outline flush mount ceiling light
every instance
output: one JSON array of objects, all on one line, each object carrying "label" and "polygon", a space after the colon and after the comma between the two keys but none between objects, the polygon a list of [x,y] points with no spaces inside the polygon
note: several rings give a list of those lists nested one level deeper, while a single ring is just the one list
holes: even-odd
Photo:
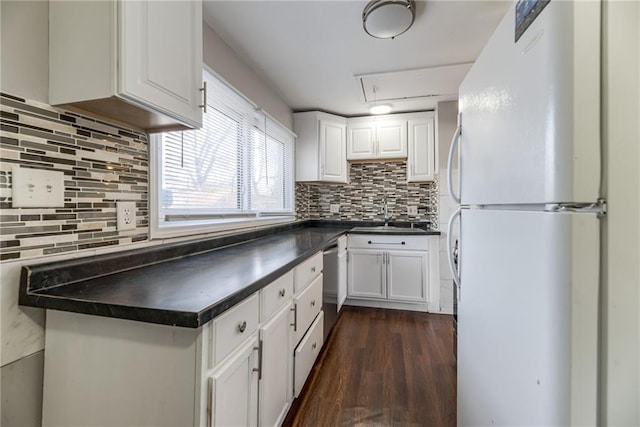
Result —
[{"label": "flush mount ceiling light", "polygon": [[365,31],[373,37],[383,39],[392,39],[408,30],[414,22],[416,4],[414,0],[373,0],[366,5],[363,12],[363,26]]},{"label": "flush mount ceiling light", "polygon": [[393,107],[389,104],[378,104],[377,101],[376,96],[378,88],[374,85],[372,89],[373,91],[374,100],[373,104],[374,105],[369,108],[370,114],[374,115],[387,114],[391,112],[392,108]]},{"label": "flush mount ceiling light", "polygon": [[382,114],[387,114],[391,112],[392,108],[390,104],[379,104],[373,106],[369,108],[370,113],[375,115]]}]

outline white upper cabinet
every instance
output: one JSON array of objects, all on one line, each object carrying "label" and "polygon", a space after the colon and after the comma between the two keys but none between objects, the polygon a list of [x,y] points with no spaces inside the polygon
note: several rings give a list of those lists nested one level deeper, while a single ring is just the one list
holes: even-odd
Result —
[{"label": "white upper cabinet", "polygon": [[346,156],[346,119],[341,117],[319,112],[294,113],[294,131],[298,137],[296,143],[296,181],[303,182],[329,182],[348,183],[348,166]]},{"label": "white upper cabinet", "polygon": [[347,160],[407,158],[407,121],[403,118],[390,118],[389,117],[370,117],[349,119],[347,126]]},{"label": "white upper cabinet", "polygon": [[350,121],[347,130],[347,145],[348,149],[347,157],[349,160],[356,159],[368,159],[375,158],[376,151],[375,140],[375,124],[371,121]]},{"label": "white upper cabinet", "polygon": [[432,181],[435,179],[436,160],[435,152],[434,121],[432,113],[425,113],[429,117],[408,120],[408,149],[407,172],[407,179],[409,182]]},{"label": "white upper cabinet", "polygon": [[50,104],[81,109],[153,132],[174,129],[199,128],[202,124],[202,108],[204,94],[202,90],[202,1],[157,1],[147,0],[135,1],[113,0],[107,1],[73,2],[52,1],[49,5]]}]

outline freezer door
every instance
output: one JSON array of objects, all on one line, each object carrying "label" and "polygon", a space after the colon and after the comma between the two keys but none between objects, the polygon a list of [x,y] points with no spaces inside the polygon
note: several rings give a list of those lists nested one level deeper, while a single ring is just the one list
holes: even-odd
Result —
[{"label": "freezer door", "polygon": [[462,426],[495,425],[505,426],[526,425],[549,426],[596,425],[597,332],[599,256],[599,221],[594,214],[463,210],[461,218],[460,254],[461,288],[458,306],[458,424]]},{"label": "freezer door", "polygon": [[600,49],[600,6],[598,1],[584,2],[550,1],[516,43],[515,38],[515,3],[510,9],[460,87],[459,107],[461,115],[460,167],[462,204],[527,204],[573,202],[594,202],[598,197],[600,174]]}]

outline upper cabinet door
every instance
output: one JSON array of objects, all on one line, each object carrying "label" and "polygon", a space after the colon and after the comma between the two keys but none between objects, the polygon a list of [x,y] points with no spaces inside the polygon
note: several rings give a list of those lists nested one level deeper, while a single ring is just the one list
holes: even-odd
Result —
[{"label": "upper cabinet door", "polygon": [[150,132],[196,128],[202,126],[202,108],[204,94],[200,90],[202,83],[202,0],[176,1],[138,0],[115,0],[111,1],[49,1],[49,102],[53,105],[78,109],[129,124]]},{"label": "upper cabinet door", "polygon": [[346,140],[346,124],[329,120],[320,120],[320,158],[321,164],[320,177],[320,181],[339,182],[347,182]]},{"label": "upper cabinet door", "polygon": [[376,153],[375,146],[375,123],[371,122],[363,122],[359,123],[350,123],[347,128],[347,160],[368,159],[375,158]]},{"label": "upper cabinet door", "polygon": [[349,119],[347,129],[347,160],[358,160],[403,158],[407,158],[407,119],[372,117],[363,118]]},{"label": "upper cabinet door", "polygon": [[297,135],[296,146],[296,182],[335,182],[348,183],[348,165],[346,157],[346,118],[317,111],[293,113],[294,131]]},{"label": "upper cabinet door", "polygon": [[435,179],[435,152],[434,129],[434,120],[431,118],[418,120],[409,120],[408,125],[408,146],[407,179],[409,182],[432,181]]},{"label": "upper cabinet door", "polygon": [[180,118],[196,127],[200,127],[202,123],[202,111],[200,107],[203,101],[202,84],[202,3],[198,1],[148,1],[121,1],[119,5],[121,36],[119,43],[121,64],[119,90],[122,96],[164,112],[168,115]]},{"label": "upper cabinet door", "polygon": [[377,149],[376,158],[407,158],[407,120],[381,120],[376,122],[376,137]]}]

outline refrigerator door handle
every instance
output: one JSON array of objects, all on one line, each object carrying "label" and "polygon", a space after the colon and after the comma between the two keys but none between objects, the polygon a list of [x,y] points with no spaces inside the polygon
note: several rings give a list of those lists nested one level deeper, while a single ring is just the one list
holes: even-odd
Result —
[{"label": "refrigerator door handle", "polygon": [[453,136],[449,152],[448,160],[447,165],[447,180],[448,190],[451,196],[457,204],[460,204],[460,196],[455,193],[453,187],[452,177],[453,172],[452,170],[454,155],[457,146],[460,140],[461,132],[462,133],[460,119],[458,125]]},{"label": "refrigerator door handle", "polygon": [[455,286],[457,287],[457,292],[458,300],[462,299],[461,298],[461,289],[459,271],[456,269],[453,255],[452,238],[452,234],[453,226],[455,219],[461,215],[462,209],[460,206],[454,212],[450,218],[448,223],[447,230],[447,251],[449,268],[453,278]]}]

